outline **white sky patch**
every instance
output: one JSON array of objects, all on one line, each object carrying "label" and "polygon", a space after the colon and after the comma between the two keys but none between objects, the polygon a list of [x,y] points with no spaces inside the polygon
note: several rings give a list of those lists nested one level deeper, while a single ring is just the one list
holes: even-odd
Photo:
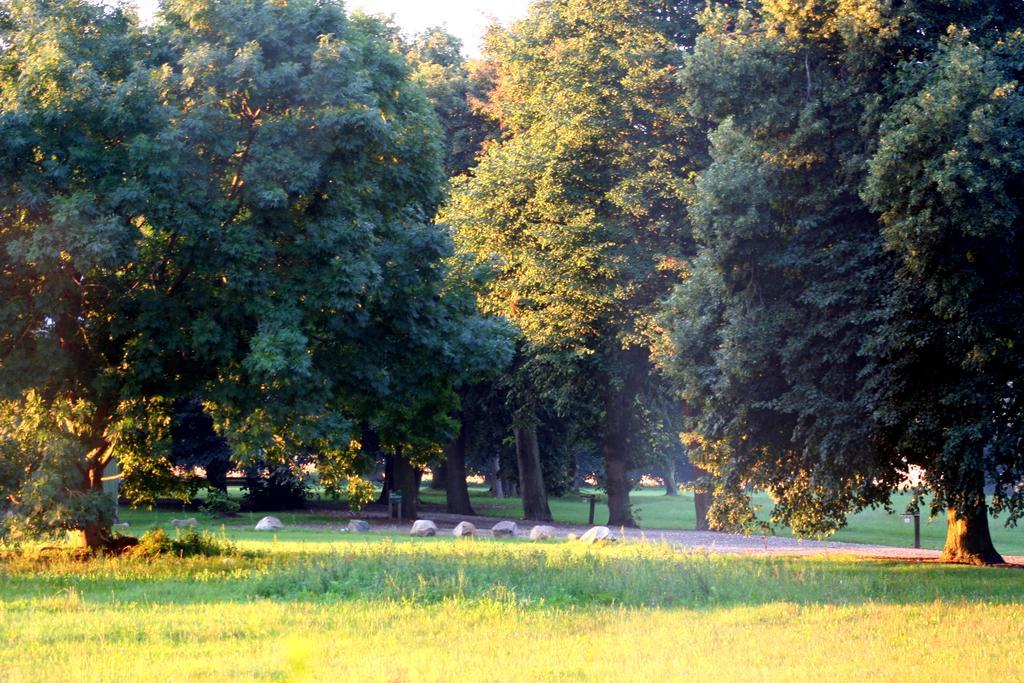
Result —
[{"label": "white sky patch", "polygon": [[[464,52],[471,57],[479,56],[481,39],[493,19],[505,25],[525,15],[530,0],[452,0],[448,1],[426,0],[348,0],[344,5],[350,9],[358,9],[367,13],[393,16],[397,25],[406,33],[413,34],[432,26],[442,25],[462,40]],[[156,9],[157,0],[136,0],[143,21],[149,21]]]}]

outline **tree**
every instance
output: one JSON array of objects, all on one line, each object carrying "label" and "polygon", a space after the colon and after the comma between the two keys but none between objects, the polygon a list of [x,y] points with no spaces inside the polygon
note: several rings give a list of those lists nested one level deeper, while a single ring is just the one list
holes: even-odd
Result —
[{"label": "tree", "polygon": [[480,64],[466,60],[462,53],[461,41],[441,27],[432,27],[413,37],[405,51],[413,70],[413,77],[423,88],[431,102],[443,129],[445,140],[445,170],[448,178],[466,173],[474,164],[485,142],[495,137],[498,132],[496,122],[479,108],[479,101],[491,87],[488,70]]},{"label": "tree", "polygon": [[[804,534],[825,534],[844,524],[848,511],[885,504],[912,464],[925,465],[935,480],[951,484],[966,461],[962,456],[935,458],[937,441],[924,439],[923,426],[942,432],[955,424],[934,403],[910,417],[927,403],[902,392],[909,386],[934,399],[940,386],[927,348],[960,363],[927,340],[938,331],[914,323],[928,308],[900,293],[919,295],[920,281],[911,286],[879,216],[861,197],[881,168],[876,153],[890,158],[894,142],[885,142],[883,115],[900,97],[895,77],[900,63],[917,72],[939,45],[935,27],[949,20],[948,8],[925,3],[904,4],[819,2],[800,5],[765,0],[759,8],[711,7],[703,16],[705,29],[682,76],[692,114],[710,128],[710,160],[700,174],[691,215],[699,248],[687,281],[674,293],[664,320],[675,350],[667,369],[674,374],[691,411],[689,443],[698,463],[717,480],[711,515],[718,528],[758,524],[744,492],[750,488],[770,491],[776,503],[771,519]],[[987,26],[1018,22],[1020,9],[1006,3],[961,3],[955,18]],[[877,197],[901,198],[899,184],[875,183]],[[907,165],[914,166],[922,150],[902,148]],[[992,401],[1009,397],[1006,391],[994,391]]]},{"label": "tree", "polygon": [[926,486],[935,493],[932,512],[947,509],[948,533],[943,556],[948,562],[1002,562],[989,537],[986,483],[993,484],[992,512],[1007,511],[1010,524],[1024,516],[1024,451],[1019,447],[1024,437],[1024,349],[1020,348],[1024,333],[1024,163],[1024,38],[1019,30],[1008,34],[954,30],[929,59],[904,66],[897,88],[906,93],[885,116],[863,195],[882,216],[884,243],[899,261],[890,315],[877,336],[889,371],[877,388],[886,424],[905,461],[924,470]]},{"label": "tree", "polygon": [[611,525],[635,525],[629,510],[627,469],[636,447],[638,397],[650,374],[649,337],[657,302],[678,279],[681,257],[687,249],[685,207],[691,169],[686,151],[691,130],[674,78],[683,54],[677,23],[665,20],[662,3],[615,0],[610,2],[554,0],[533,3],[528,17],[505,31],[492,31],[486,53],[495,68],[497,86],[487,106],[501,123],[503,138],[484,152],[472,176],[458,180],[443,218],[454,226],[459,248],[496,271],[484,299],[486,311],[512,319],[528,342],[527,356],[556,371],[535,383],[546,386],[538,398],[553,405],[583,395],[600,415]]},{"label": "tree", "polygon": [[[440,134],[429,104],[374,20],[349,21],[338,4],[318,1],[173,0],[164,6],[153,29],[142,31],[124,10],[83,2],[10,4],[0,60],[0,213],[0,388],[5,402],[0,415],[0,458],[27,460],[17,477],[2,480],[4,507],[18,519],[36,516],[43,491],[61,503],[44,521],[49,528],[78,530],[89,548],[105,544],[111,516],[100,490],[104,466],[116,455],[128,478],[166,460],[170,417],[175,397],[198,395],[240,461],[283,461],[294,453],[314,453],[323,465],[357,474],[352,425],[373,405],[379,412],[411,396],[433,395],[458,370],[464,345],[449,342],[458,309],[444,293],[451,240],[429,221],[441,197]],[[432,410],[412,405],[410,421],[447,413],[447,405]]]}]

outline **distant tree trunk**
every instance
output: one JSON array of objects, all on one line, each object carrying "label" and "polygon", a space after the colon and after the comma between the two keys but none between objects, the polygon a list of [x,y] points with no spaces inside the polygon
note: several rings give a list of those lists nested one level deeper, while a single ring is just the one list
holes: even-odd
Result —
[{"label": "distant tree trunk", "polygon": [[536,425],[532,423],[525,423],[514,426],[517,460],[524,515],[525,520],[552,521],[542,474],[537,436]]},{"label": "distant tree trunk", "polygon": [[455,440],[446,449],[447,457],[445,465],[446,483],[446,511],[453,514],[476,515],[471,506],[466,477],[465,454],[465,432],[461,427]]},{"label": "distant tree trunk", "polygon": [[1002,564],[1004,560],[994,547],[989,530],[987,510],[982,505],[982,509],[962,516],[953,508],[947,509],[947,535],[941,559],[944,562],[979,565]]},{"label": "distant tree trunk", "polygon": [[500,456],[496,456],[491,459],[491,475],[490,473],[493,495],[497,498],[505,498],[506,494],[500,471]]},{"label": "distant tree trunk", "polygon": [[674,458],[669,460],[664,469],[664,483],[667,496],[677,496],[679,493],[678,488],[678,484],[676,480],[676,466]]},{"label": "distant tree trunk", "polygon": [[447,490],[447,480],[448,460],[444,461],[446,462],[436,463],[431,466],[432,478],[430,485],[431,490]]},{"label": "distant tree trunk", "polygon": [[401,493],[402,499],[401,506],[403,520],[414,520],[417,516],[418,491],[417,470],[408,459],[401,456],[400,449],[396,449],[396,453],[392,459],[393,463],[393,489]]}]

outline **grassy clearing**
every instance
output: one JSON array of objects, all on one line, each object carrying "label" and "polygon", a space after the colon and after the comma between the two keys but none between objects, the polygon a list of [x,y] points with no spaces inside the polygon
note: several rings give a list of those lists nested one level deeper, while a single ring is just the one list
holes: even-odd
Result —
[{"label": "grassy clearing", "polygon": [[344,680],[348,679],[417,681],[745,679],[895,679],[972,680],[1024,676],[1024,572],[834,558],[756,558],[685,553],[666,546],[627,544],[596,548],[564,543],[538,545],[514,541],[388,538],[372,535],[326,544],[256,541],[242,542],[258,555],[212,558],[102,559],[86,563],[7,558],[0,568],[0,680]]}]

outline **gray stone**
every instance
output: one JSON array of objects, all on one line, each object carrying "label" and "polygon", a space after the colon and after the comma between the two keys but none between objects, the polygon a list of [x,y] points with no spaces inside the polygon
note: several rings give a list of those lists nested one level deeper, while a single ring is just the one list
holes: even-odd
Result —
[{"label": "gray stone", "polygon": [[129,529],[130,526],[128,522],[123,522],[117,523],[112,524],[112,529],[122,530]]},{"label": "gray stone", "polygon": [[582,535],[579,539],[582,542],[590,544],[601,542],[611,542],[615,540],[609,528],[604,526],[594,526]]},{"label": "gray stone", "polygon": [[194,518],[178,519],[171,519],[171,525],[178,528],[191,527],[197,527],[198,523],[197,519],[193,517]]},{"label": "gray stone", "polygon": [[413,524],[410,533],[413,536],[420,537],[435,536],[438,530],[437,526],[433,521],[427,520],[416,520]]},{"label": "gray stone", "polygon": [[347,527],[347,531],[355,533],[366,533],[370,531],[370,527],[369,523],[363,520],[356,520],[354,519],[349,521]]},{"label": "gray stone", "polygon": [[514,536],[518,534],[518,527],[516,523],[512,521],[500,521],[492,527],[492,532],[495,537]]},{"label": "gray stone", "polygon": [[284,529],[284,525],[278,518],[271,516],[266,516],[259,520],[255,527],[255,530],[260,531],[271,531]]},{"label": "gray stone", "polygon": [[556,531],[554,527],[545,525],[535,525],[530,532],[530,540],[548,540],[556,538]]},{"label": "gray stone", "polygon": [[458,538],[475,536],[476,528],[472,523],[465,521],[461,521],[452,531],[453,536]]}]

